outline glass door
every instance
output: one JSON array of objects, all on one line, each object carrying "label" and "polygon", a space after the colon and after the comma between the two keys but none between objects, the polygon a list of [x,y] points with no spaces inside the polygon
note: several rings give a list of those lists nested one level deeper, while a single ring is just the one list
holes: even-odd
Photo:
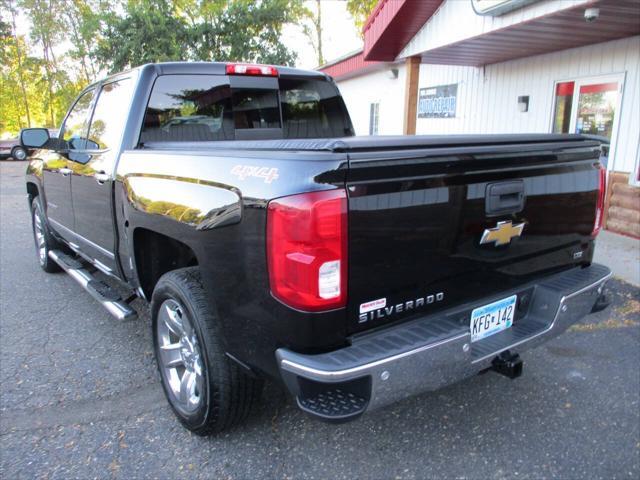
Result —
[{"label": "glass door", "polygon": [[571,133],[597,135],[607,138],[610,143],[609,151],[604,149],[604,162],[607,163],[608,157],[612,157],[615,146],[615,141],[619,118],[623,81],[623,75],[615,75],[577,79],[572,81],[558,82],[555,88],[555,105],[552,129],[554,133]]},{"label": "glass door", "polygon": [[618,105],[619,103],[621,82],[615,81],[600,81],[596,83],[581,81],[577,81],[574,95],[577,95],[577,99],[575,113],[572,117],[573,126],[572,131],[579,133],[598,135],[606,137],[611,141],[613,134],[615,121],[619,111]]}]

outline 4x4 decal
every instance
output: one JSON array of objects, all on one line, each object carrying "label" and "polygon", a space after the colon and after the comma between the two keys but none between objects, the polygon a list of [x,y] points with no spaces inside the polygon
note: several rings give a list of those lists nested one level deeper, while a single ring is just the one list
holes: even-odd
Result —
[{"label": "4x4 decal", "polygon": [[242,165],[235,165],[230,172],[241,180],[244,180],[249,177],[263,178],[265,183],[271,183],[279,178],[278,168],[273,168],[256,166]]}]

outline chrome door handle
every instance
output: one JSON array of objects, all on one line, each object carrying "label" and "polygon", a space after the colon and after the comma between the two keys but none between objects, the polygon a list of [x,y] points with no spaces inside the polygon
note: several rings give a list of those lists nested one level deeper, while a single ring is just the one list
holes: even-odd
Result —
[{"label": "chrome door handle", "polygon": [[64,176],[67,176],[71,174],[72,173],[72,169],[64,167],[62,168],[61,168],[57,171],[60,173]]},{"label": "chrome door handle", "polygon": [[107,173],[101,172],[97,172],[99,173],[94,174],[94,178],[96,179],[97,183],[101,184],[101,185],[108,181],[110,178],[110,177]]}]

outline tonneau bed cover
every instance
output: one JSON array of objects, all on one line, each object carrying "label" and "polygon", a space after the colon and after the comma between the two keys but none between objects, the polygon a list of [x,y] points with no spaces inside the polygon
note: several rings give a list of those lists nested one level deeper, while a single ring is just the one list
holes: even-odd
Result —
[{"label": "tonneau bed cover", "polygon": [[320,151],[343,152],[394,150],[408,150],[452,147],[456,148],[477,146],[481,147],[532,144],[536,145],[558,143],[565,147],[569,144],[574,143],[578,146],[597,146],[601,143],[583,135],[571,134],[496,134],[492,135],[429,135],[407,136],[360,136],[324,139],[282,139],[268,140],[189,142],[148,142],[144,144],[144,148],[153,149],[171,150],[175,149],[184,150],[225,150],[229,149],[238,150],[304,151]]}]

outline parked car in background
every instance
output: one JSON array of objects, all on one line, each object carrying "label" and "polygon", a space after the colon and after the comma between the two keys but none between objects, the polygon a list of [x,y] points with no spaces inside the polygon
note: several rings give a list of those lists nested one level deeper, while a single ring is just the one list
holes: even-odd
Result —
[{"label": "parked car in background", "polygon": [[4,140],[0,140],[0,159],[4,159],[3,160],[11,158],[15,160],[24,160],[28,157],[28,152],[25,148],[20,145],[20,141],[19,137]]},{"label": "parked car in background", "polygon": [[[31,154],[32,150],[28,150],[20,144],[20,136],[18,135],[17,137],[4,140],[0,140],[0,160],[10,159],[23,161]],[[59,131],[54,129],[49,129],[49,133],[51,137],[56,137]]]}]

